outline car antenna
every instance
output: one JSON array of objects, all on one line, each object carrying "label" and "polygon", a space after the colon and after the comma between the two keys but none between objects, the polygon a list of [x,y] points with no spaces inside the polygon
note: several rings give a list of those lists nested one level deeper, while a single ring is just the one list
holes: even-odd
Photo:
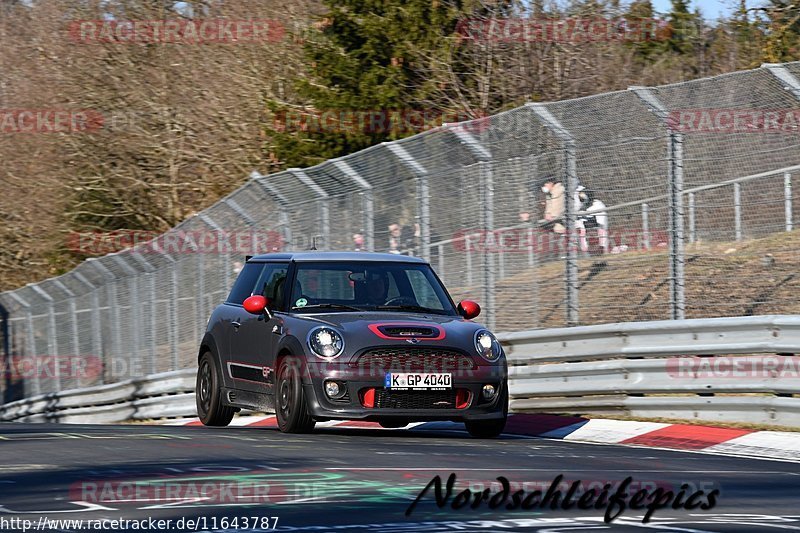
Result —
[{"label": "car antenna", "polygon": [[310,249],[310,250],[315,251],[317,250],[316,241],[317,237],[313,235],[312,240],[312,245]]}]

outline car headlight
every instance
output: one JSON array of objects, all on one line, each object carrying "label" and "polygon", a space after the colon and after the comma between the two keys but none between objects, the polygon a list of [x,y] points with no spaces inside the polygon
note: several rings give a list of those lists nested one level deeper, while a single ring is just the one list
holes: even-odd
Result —
[{"label": "car headlight", "polygon": [[479,330],[475,336],[475,346],[478,354],[488,361],[493,362],[498,360],[502,352],[499,342],[488,330]]},{"label": "car headlight", "polygon": [[318,327],[311,331],[308,338],[308,344],[312,352],[319,357],[326,359],[334,358],[338,356],[343,352],[344,346],[343,336],[333,329],[328,327]]}]

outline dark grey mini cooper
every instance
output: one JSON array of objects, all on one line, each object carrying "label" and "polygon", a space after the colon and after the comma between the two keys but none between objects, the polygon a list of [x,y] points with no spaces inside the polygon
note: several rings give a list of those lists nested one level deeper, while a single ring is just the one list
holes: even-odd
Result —
[{"label": "dark grey mini cooper", "polygon": [[285,432],[309,432],[317,421],[358,419],[376,421],[385,427],[402,427],[413,421],[447,420],[464,421],[471,436],[494,437],[501,433],[506,423],[508,404],[507,366],[503,349],[491,332],[471,320],[481,312],[478,304],[466,300],[456,306],[428,263],[410,256],[356,252],[267,253],[247,260],[226,302],[214,309],[200,348],[196,395],[200,421],[209,426],[226,426],[240,408],[264,411],[275,410],[280,429]]}]

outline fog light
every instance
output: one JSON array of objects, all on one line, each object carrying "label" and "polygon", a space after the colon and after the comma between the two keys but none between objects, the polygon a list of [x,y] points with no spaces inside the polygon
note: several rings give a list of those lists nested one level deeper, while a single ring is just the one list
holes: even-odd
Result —
[{"label": "fog light", "polygon": [[341,389],[338,383],[334,381],[325,381],[325,390],[327,395],[331,398],[335,398],[339,396],[341,392]]},{"label": "fog light", "polygon": [[496,390],[494,386],[490,384],[483,385],[482,394],[485,400],[490,400],[495,397],[496,391]]}]

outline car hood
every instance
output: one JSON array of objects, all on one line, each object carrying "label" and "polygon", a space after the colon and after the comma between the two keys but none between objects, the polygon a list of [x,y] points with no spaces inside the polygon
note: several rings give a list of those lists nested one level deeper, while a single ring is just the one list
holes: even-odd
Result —
[{"label": "car hood", "polygon": [[[485,326],[457,316],[415,313],[383,312],[337,312],[308,314],[302,316],[303,325],[294,329],[295,333],[304,336],[313,328],[323,325],[329,326],[343,333],[345,338],[348,352],[373,346],[405,344],[406,341],[422,346],[436,346],[442,348],[454,348],[470,351],[474,345],[474,333]],[[402,333],[392,332],[387,329],[398,325],[429,327],[430,337],[420,336],[409,330]]]},{"label": "car hood", "polygon": [[388,323],[431,324],[435,324],[444,326],[470,324],[475,327],[479,325],[458,316],[416,313],[373,311],[357,312],[316,313],[304,315],[304,319],[313,320],[326,325],[343,329],[347,331],[365,329],[369,324]]}]

